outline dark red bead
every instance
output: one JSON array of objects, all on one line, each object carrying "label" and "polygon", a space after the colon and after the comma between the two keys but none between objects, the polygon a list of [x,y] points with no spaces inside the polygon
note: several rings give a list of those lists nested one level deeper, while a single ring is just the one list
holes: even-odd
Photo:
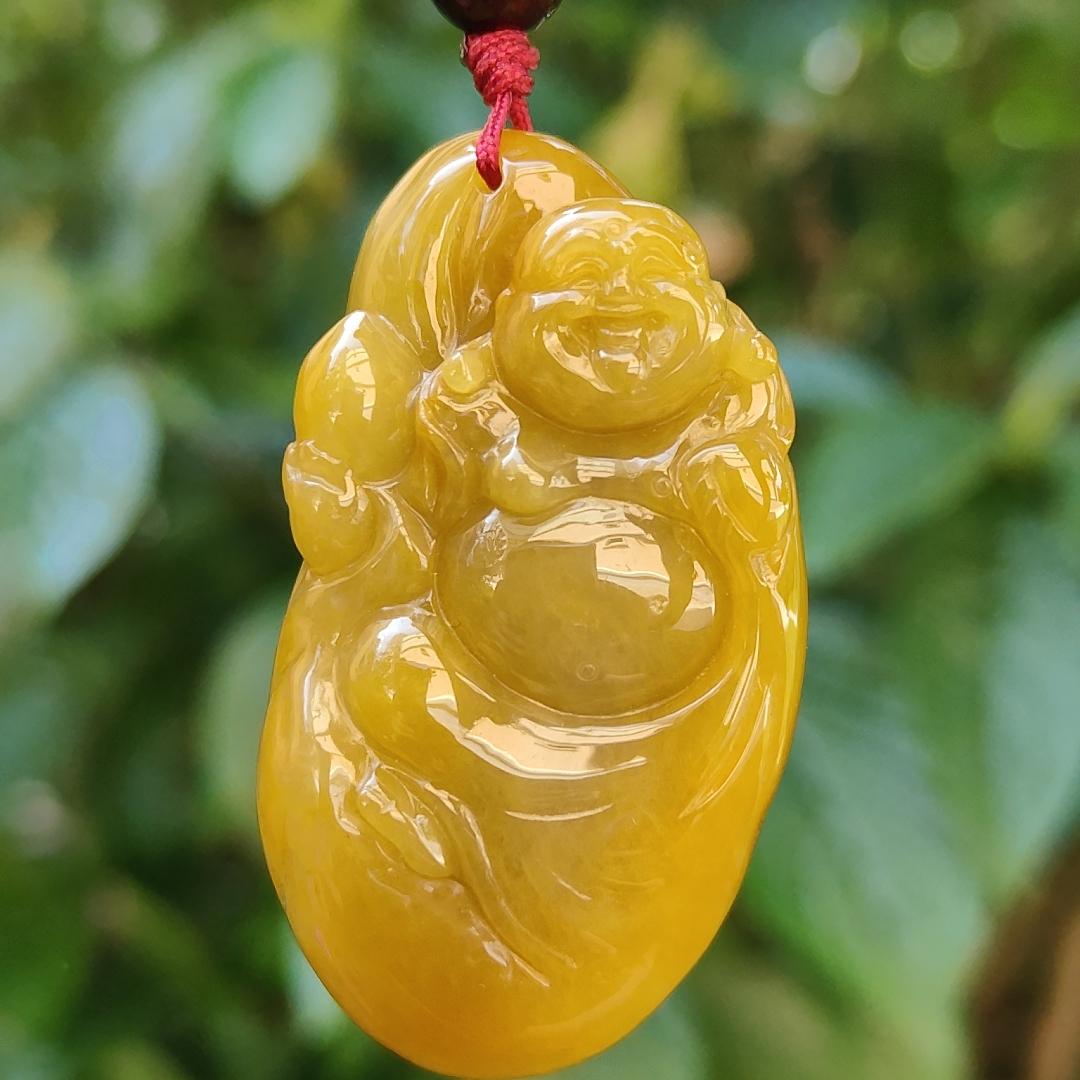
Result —
[{"label": "dark red bead", "polygon": [[555,11],[562,0],[434,0],[437,7],[449,20],[467,33],[476,33],[498,29],[508,29],[532,30]]}]

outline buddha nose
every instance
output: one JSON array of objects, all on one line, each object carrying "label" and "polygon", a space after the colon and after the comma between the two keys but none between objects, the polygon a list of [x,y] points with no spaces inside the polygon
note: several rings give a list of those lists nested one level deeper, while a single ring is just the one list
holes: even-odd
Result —
[{"label": "buddha nose", "polygon": [[605,292],[610,299],[628,299],[632,296],[634,291],[629,267],[623,266],[617,270],[607,279]]}]

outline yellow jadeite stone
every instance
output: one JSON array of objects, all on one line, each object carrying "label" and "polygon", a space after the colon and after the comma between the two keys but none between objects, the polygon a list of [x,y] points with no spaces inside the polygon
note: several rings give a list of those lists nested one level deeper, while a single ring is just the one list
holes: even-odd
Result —
[{"label": "yellow jadeite stone", "polygon": [[301,370],[284,480],[296,543],[305,559],[282,632],[259,763],[259,815],[268,863],[293,929],[313,967],[348,1014],[383,1044],[431,1070],[475,1079],[542,1074],[605,1049],[652,1012],[701,955],[731,906],[789,749],[801,681],[806,619],[805,574],[789,450],[795,421],[773,347],[710,279],[702,242],[674,212],[630,199],[614,180],[576,149],[546,136],[506,133],[504,186],[492,195],[475,173],[469,137],[436,148],[405,177],[373,221],[356,266],[347,317],[316,345]]}]

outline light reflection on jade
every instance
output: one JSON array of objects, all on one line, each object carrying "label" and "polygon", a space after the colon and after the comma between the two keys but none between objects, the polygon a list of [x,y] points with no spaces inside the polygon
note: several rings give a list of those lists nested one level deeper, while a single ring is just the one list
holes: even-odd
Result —
[{"label": "light reflection on jade", "polygon": [[795,425],[791,399],[772,346],[710,278],[702,242],[674,212],[630,199],[611,177],[571,146],[546,136],[506,132],[503,188],[491,194],[476,174],[470,137],[434,149],[398,185],[372,223],[356,265],[346,317],[315,346],[301,369],[283,481],[303,565],[282,630],[259,765],[259,813],[268,866],[304,953],[338,1002],[368,1033],[417,1064],[455,1076],[503,1078],[544,1073],[602,1051],[649,1015],[701,955],[731,906],[789,749],[801,682],[806,622],[805,572],[789,451]]}]

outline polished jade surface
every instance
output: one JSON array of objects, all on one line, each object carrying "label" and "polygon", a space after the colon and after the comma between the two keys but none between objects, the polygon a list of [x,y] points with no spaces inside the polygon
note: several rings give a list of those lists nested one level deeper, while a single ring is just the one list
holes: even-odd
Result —
[{"label": "polished jade surface", "polygon": [[291,924],[310,962],[343,1008],[376,1039],[426,1068],[457,1076],[502,1078],[545,1073],[603,1050],[635,1026],[667,996],[708,945],[734,899],[789,750],[801,682],[806,628],[806,584],[795,490],[788,454],[795,428],[791,399],[773,347],[712,279],[696,233],[670,209],[634,200],[579,150],[548,136],[506,132],[503,187],[491,194],[477,175],[468,136],[434,149],[398,185],[372,223],[355,269],[346,315],[304,360],[283,476],[294,536],[304,562],[282,630],[259,766],[259,816],[268,863]]}]

